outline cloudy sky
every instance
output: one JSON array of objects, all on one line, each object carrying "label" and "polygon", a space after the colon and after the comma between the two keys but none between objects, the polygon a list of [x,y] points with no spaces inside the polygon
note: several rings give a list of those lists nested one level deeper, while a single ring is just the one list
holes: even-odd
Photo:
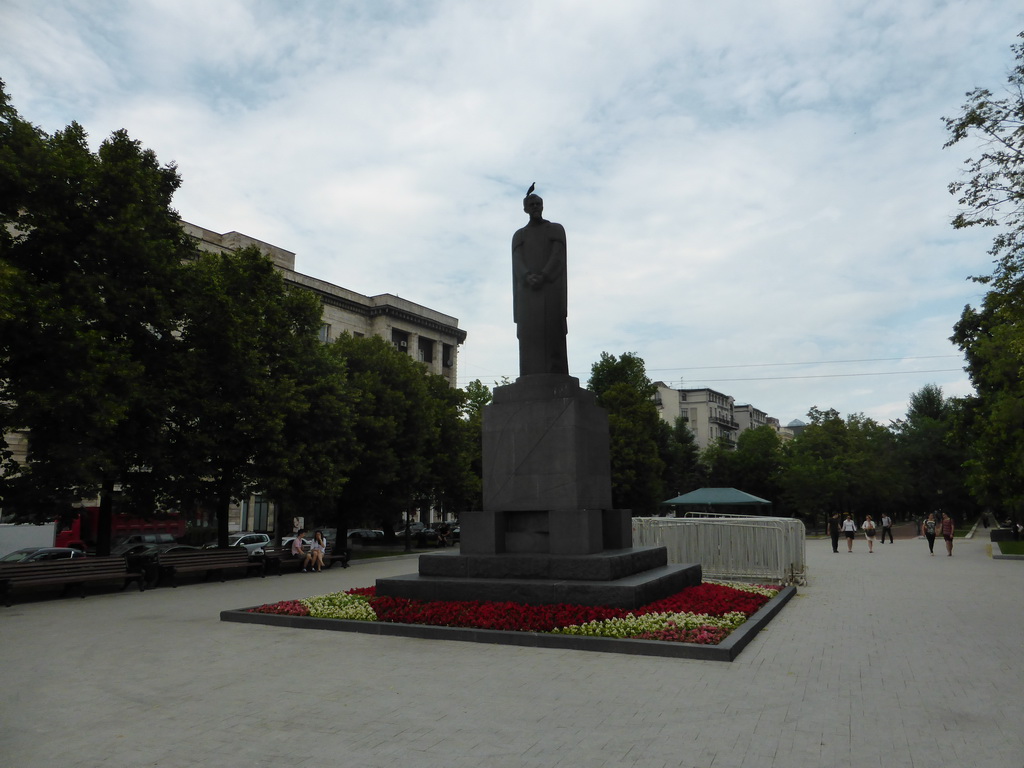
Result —
[{"label": "cloudy sky", "polygon": [[565,225],[569,249],[569,356],[571,372],[585,383],[600,352],[639,354],[651,377],[677,388],[709,386],[789,423],[815,406],[868,415],[884,423],[904,415],[909,394],[932,382],[950,396],[971,392],[961,357],[947,339],[965,303],[977,303],[982,292],[967,276],[989,272],[991,231],[955,232],[949,224],[957,203],[947,190],[973,149],[965,144],[946,150],[942,117],[956,115],[968,90],[981,85],[1001,92],[1024,21],[1024,7],[1007,0],[670,0],[514,2],[343,0],[0,0],[0,74],[20,114],[50,133],[77,120],[96,144],[119,127],[179,169],[184,183],[174,202],[182,218],[220,233],[235,230],[296,252],[296,270],[368,295],[391,293],[457,317],[469,336],[460,353],[459,383],[516,378],[519,356],[511,317],[510,238],[526,221],[521,199],[532,181],[545,200],[545,217]]}]

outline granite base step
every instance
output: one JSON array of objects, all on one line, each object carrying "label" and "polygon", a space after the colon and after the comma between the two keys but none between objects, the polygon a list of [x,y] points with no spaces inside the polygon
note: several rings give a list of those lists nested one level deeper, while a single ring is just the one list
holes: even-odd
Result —
[{"label": "granite base step", "polygon": [[545,604],[571,604],[612,606],[629,610],[672,595],[687,587],[701,584],[702,573],[700,564],[675,564],[661,566],[615,579],[603,580],[590,579],[492,578],[424,575],[420,573],[377,579],[377,595],[382,595],[428,601],[505,601],[536,605]]}]

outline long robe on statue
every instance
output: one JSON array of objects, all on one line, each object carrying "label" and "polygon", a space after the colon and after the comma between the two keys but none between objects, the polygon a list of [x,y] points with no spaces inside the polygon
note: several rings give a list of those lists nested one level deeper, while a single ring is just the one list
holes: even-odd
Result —
[{"label": "long robe on statue", "polygon": [[531,223],[514,233],[512,242],[514,319],[517,325],[520,353],[520,375],[545,374],[568,374],[566,343],[567,328],[566,319],[567,314],[566,235],[562,225],[538,217],[531,217]]}]

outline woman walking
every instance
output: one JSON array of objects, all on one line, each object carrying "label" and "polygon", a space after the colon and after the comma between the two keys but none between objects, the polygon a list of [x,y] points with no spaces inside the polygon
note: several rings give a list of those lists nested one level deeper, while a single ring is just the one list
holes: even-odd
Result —
[{"label": "woman walking", "polygon": [[873,553],[873,545],[876,532],[876,527],[871,515],[867,515],[861,527],[865,533],[869,548],[869,553]]},{"label": "woman walking", "polygon": [[927,540],[931,556],[934,556],[934,545],[937,525],[934,513],[930,513],[922,526],[923,532]]},{"label": "woman walking", "polygon": [[948,556],[952,556],[953,544],[953,536],[955,527],[952,519],[947,513],[942,513],[941,530],[946,546]]},{"label": "woman walking", "polygon": [[855,523],[850,514],[847,514],[842,524],[842,529],[847,541],[848,548],[848,552],[852,553],[852,546],[857,528]]}]

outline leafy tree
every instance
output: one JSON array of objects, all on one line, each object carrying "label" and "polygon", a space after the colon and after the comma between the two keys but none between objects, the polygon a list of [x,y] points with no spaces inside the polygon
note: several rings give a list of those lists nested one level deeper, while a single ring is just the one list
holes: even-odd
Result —
[{"label": "leafy tree", "polygon": [[588,388],[597,394],[598,403],[608,411],[610,436],[612,495],[615,508],[631,508],[635,514],[652,514],[666,497],[663,482],[664,463],[659,453],[660,416],[652,399],[656,389],[646,374],[643,360],[633,353],[624,353],[619,359],[603,351],[600,360],[593,365]]},{"label": "leafy tree", "polygon": [[983,503],[1004,504],[1019,515],[1024,506],[1024,321],[1024,106],[1024,43],[1012,46],[1016,61],[1010,72],[1005,96],[998,98],[985,87],[970,91],[960,114],[944,120],[950,136],[947,148],[969,138],[979,142],[980,155],[966,161],[965,177],[949,185],[963,209],[952,219],[954,228],[979,226],[996,230],[990,252],[996,262],[992,275],[972,278],[991,287],[979,308],[966,307],[951,338],[965,353],[976,396],[965,400],[962,416],[973,432],[969,481],[973,492]]},{"label": "leafy tree", "polygon": [[[331,521],[349,475],[356,466],[357,452],[352,425],[359,402],[358,394],[350,384],[344,361],[337,358],[312,334],[305,333],[297,337],[293,356],[279,360],[278,378],[293,382],[293,397],[286,398],[281,440],[268,445],[259,462],[260,484],[265,493],[277,502],[276,525],[278,538],[291,532],[288,510],[294,508],[302,517]],[[339,531],[339,541],[344,539],[345,531]]]},{"label": "leafy tree", "polygon": [[460,412],[463,422],[463,429],[465,433],[465,448],[467,455],[467,471],[469,472],[466,491],[467,497],[464,510],[482,510],[482,481],[483,477],[482,454],[482,431],[483,409],[492,401],[492,391],[478,379],[469,383],[464,389]]},{"label": "leafy tree", "polygon": [[949,512],[960,512],[969,506],[964,479],[964,465],[967,455],[963,439],[964,432],[958,422],[957,402],[945,398],[940,387],[929,383],[910,396],[906,418],[893,423],[899,455],[905,469],[906,508],[904,512],[917,518],[939,509]]},{"label": "leafy tree", "polygon": [[700,462],[700,452],[693,434],[689,428],[685,417],[678,417],[672,427],[662,419],[659,419],[657,440],[659,448],[659,453],[665,466],[663,484],[667,496],[677,496],[706,485],[704,469]]},{"label": "leafy tree", "polygon": [[[186,311],[171,386],[175,399],[165,432],[168,449],[161,469],[177,480],[176,500],[185,504],[192,500],[212,503],[216,511],[219,545],[227,547],[230,502],[240,500],[262,486],[265,475],[280,478],[289,471],[281,459],[293,452],[295,432],[287,429],[290,420],[298,420],[308,407],[310,349],[320,325],[321,307],[315,296],[304,290],[287,288],[271,261],[254,246],[231,253],[202,255],[187,266]],[[329,477],[327,487],[341,479]],[[298,452],[308,462],[310,452]]]},{"label": "leafy tree", "polygon": [[474,464],[479,464],[480,432],[474,434],[463,414],[467,406],[467,394],[464,390],[452,388],[442,376],[428,375],[425,380],[427,395],[426,403],[431,409],[435,429],[431,435],[433,443],[427,447],[429,459],[426,488],[432,506],[443,514],[445,519],[468,509],[480,509],[481,477]]},{"label": "leafy tree", "polygon": [[777,502],[780,495],[780,478],[782,467],[782,444],[776,431],[771,426],[762,426],[744,431],[739,435],[737,442],[735,468],[736,478],[734,487],[773,502]]},{"label": "leafy tree", "polygon": [[338,520],[355,513],[364,519],[377,521],[389,536],[405,510],[430,500],[429,475],[431,468],[430,450],[437,446],[437,428],[427,383],[428,374],[423,367],[380,337],[355,337],[346,333],[328,346],[330,353],[345,363],[351,383],[358,393],[359,403],[352,425],[358,460],[341,495]]},{"label": "leafy tree", "polygon": [[165,380],[177,340],[180,261],[194,251],[169,203],[181,180],[173,166],[160,166],[154,154],[119,130],[92,153],[84,130],[76,122],[51,136],[28,124],[16,113],[0,83],[0,273],[7,286],[0,315],[0,402],[0,432],[28,430],[30,462],[19,466],[8,451],[4,453],[4,503],[30,506],[41,514],[50,514],[64,504],[102,491],[99,553],[109,550],[109,524],[115,483],[143,514],[153,509],[152,472],[167,395]]},{"label": "leafy tree", "polygon": [[813,525],[831,512],[850,513],[859,521],[868,513],[878,518],[884,511],[896,512],[900,495],[901,476],[895,457],[895,447],[892,435],[887,429],[861,414],[854,414],[842,419],[834,409],[823,411],[813,406],[808,415],[811,422],[798,437],[786,444],[783,454],[783,469],[780,476],[781,496],[786,507]]},{"label": "leafy tree", "polygon": [[[961,114],[943,120],[950,135],[946,148],[970,138],[979,140],[981,154],[966,160],[966,177],[949,184],[950,193],[958,196],[963,209],[952,218],[954,228],[980,226],[997,228],[990,253],[997,260],[993,276],[978,278],[980,282],[992,282],[1002,291],[1020,285],[1024,251],[1024,43],[1011,46],[1017,60],[1008,76],[1008,86],[1005,97],[997,98],[987,88],[977,88],[967,93]],[[1024,31],[1017,36],[1024,40]]]}]

